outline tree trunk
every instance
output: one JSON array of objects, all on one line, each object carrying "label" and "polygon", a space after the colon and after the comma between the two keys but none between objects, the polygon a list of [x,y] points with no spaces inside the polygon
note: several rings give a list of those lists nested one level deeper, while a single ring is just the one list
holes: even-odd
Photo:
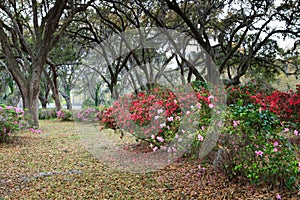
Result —
[{"label": "tree trunk", "polygon": [[27,120],[28,120],[29,126],[34,127],[39,127],[38,114],[38,99],[36,95],[36,97],[28,95],[31,97],[23,98],[23,108],[27,111],[25,112],[26,116]]},{"label": "tree trunk", "polygon": [[40,90],[39,99],[43,109],[44,108],[46,109],[47,107],[48,102],[49,104],[49,96],[50,88],[47,86],[45,86],[43,93],[43,95]]},{"label": "tree trunk", "polygon": [[50,65],[52,73],[52,81],[50,76],[44,68],[44,72],[46,79],[49,85],[52,92],[52,97],[54,100],[56,108],[56,111],[58,111],[62,109],[62,107],[60,101],[58,87],[57,80],[58,76],[56,72],[56,68],[55,64],[48,59],[47,63]]},{"label": "tree trunk", "polygon": [[55,102],[56,110],[58,111],[62,109],[62,107],[60,101],[58,86],[57,77],[58,79],[58,77],[55,65],[51,65],[51,69],[53,76],[52,80],[53,80],[52,96]]},{"label": "tree trunk", "polygon": [[40,101],[43,109],[47,109],[47,105],[48,101],[42,100],[39,98]]},{"label": "tree trunk", "polygon": [[39,90],[40,76],[41,70],[35,70],[33,71],[31,79],[26,79],[26,83],[20,84],[18,84],[19,87],[22,95],[23,103],[23,109],[24,107],[26,117],[28,121],[29,126],[37,128],[38,127],[39,127],[38,113],[39,99]]},{"label": "tree trunk", "polygon": [[72,110],[72,105],[70,95],[65,94],[64,92],[60,92],[63,97],[65,100],[67,105],[67,109],[70,110]]},{"label": "tree trunk", "polygon": [[98,107],[99,103],[100,88],[100,84],[99,83],[96,85],[95,92],[95,97],[94,102],[95,100],[95,107]]}]

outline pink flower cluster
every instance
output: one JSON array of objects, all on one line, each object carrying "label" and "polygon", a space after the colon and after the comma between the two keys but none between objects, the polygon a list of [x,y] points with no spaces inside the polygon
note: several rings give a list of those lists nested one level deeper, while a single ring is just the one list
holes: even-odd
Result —
[{"label": "pink flower cluster", "polygon": [[42,132],[42,130],[40,129],[29,128],[29,129],[32,133],[41,134]]}]

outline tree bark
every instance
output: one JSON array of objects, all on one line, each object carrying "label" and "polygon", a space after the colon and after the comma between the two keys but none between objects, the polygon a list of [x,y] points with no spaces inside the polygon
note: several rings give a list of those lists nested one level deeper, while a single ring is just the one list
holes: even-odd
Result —
[{"label": "tree bark", "polygon": [[65,99],[67,106],[67,108],[68,110],[72,110],[72,105],[70,95],[65,94],[67,93],[61,92],[60,92],[64,99]]},{"label": "tree bark", "polygon": [[56,71],[56,67],[54,63],[48,59],[47,62],[50,66],[52,73],[52,79],[45,69],[44,68],[44,73],[47,81],[49,85],[52,92],[52,98],[54,99],[56,110],[57,111],[61,110],[62,108],[60,101],[59,93],[58,89],[58,85],[57,80],[58,76]]}]

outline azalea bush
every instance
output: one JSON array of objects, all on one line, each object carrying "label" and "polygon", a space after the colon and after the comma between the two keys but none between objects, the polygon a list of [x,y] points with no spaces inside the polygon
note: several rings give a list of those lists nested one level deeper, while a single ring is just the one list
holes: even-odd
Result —
[{"label": "azalea bush", "polygon": [[257,94],[261,94],[265,96],[271,92],[270,88],[262,87],[255,81],[250,81],[242,85],[234,86],[230,86],[226,87],[227,97],[227,103],[228,105],[235,104],[243,105],[247,105],[253,102],[250,97]]},{"label": "azalea bush", "polygon": [[228,178],[233,179],[243,177],[258,185],[265,183],[271,186],[277,186],[291,188],[295,188],[299,184],[300,166],[300,161],[296,154],[299,150],[297,147],[289,142],[288,138],[293,137],[300,137],[297,130],[289,130],[279,119],[275,114],[268,110],[260,110],[258,105],[249,104],[246,106],[231,105],[227,112],[225,128],[223,129],[219,144],[220,149],[214,163],[216,167],[224,173]]},{"label": "azalea bush", "polygon": [[[119,99],[114,103],[112,107],[106,109],[101,112],[101,123],[105,124],[106,127],[115,129],[118,128],[124,129],[134,135],[137,139],[149,142],[154,151],[164,146],[174,140],[181,140],[185,137],[180,137],[185,130],[179,130],[180,125],[184,123],[187,125],[195,123],[199,126],[203,127],[208,125],[210,122],[210,111],[213,107],[212,101],[213,97],[208,95],[209,94],[205,87],[201,86],[196,90],[191,91],[184,88],[175,88],[176,93],[163,87],[156,87],[146,91],[142,91],[135,95],[129,95]],[[188,137],[193,138],[197,141],[203,137],[202,135],[198,137],[199,133],[183,133],[188,135]],[[200,112],[200,116],[205,116],[198,119],[198,121],[193,120],[191,115]],[[182,116],[188,116],[189,121],[182,122]]]},{"label": "azalea bush", "polygon": [[73,120],[73,116],[71,111],[67,109],[64,109],[57,111],[56,116],[57,114],[57,118],[62,120],[63,121],[69,121]]},{"label": "azalea bush", "polygon": [[12,134],[21,129],[24,118],[24,112],[22,109],[15,107],[11,106],[7,106],[3,104],[0,104],[0,143],[7,142],[12,135]]},{"label": "azalea bush", "polygon": [[99,120],[98,117],[98,112],[97,108],[91,107],[88,107],[84,108],[78,111],[75,116],[76,116],[76,120],[78,121],[85,122],[97,122]]},{"label": "azalea bush", "polygon": [[259,93],[255,95],[251,96],[251,97],[254,101],[256,104],[260,105],[261,109],[266,110],[268,110],[275,114],[283,121],[287,121],[294,123],[299,123],[300,121],[300,92],[292,92],[294,91],[286,92],[281,92],[277,90],[273,91],[271,95],[265,95],[265,96]]},{"label": "azalea bush", "polygon": [[234,104],[241,105],[245,106],[249,104],[255,104],[259,105],[262,110],[268,110],[275,114],[279,117],[281,121],[290,122],[290,125],[293,125],[296,129],[297,125],[299,128],[300,118],[300,85],[297,85],[297,91],[292,91],[284,92],[273,89],[270,87],[263,87],[260,85],[258,85],[254,80],[243,85],[237,86],[230,86],[226,88],[227,94],[227,101],[228,105]]}]

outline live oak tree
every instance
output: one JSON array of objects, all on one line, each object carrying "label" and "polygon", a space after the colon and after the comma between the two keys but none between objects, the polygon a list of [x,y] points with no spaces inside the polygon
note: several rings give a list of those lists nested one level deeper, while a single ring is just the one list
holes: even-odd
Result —
[{"label": "live oak tree", "polygon": [[[12,75],[18,86],[22,95],[23,105],[26,110],[26,114],[32,119],[29,122],[31,126],[39,126],[38,117],[38,99],[40,88],[41,75],[47,61],[48,54],[56,43],[58,42],[61,36],[76,14],[86,9],[92,1],[57,0],[56,1],[46,0],[39,1],[33,0],[21,0],[23,1],[13,0],[6,1],[0,0],[0,37],[3,54],[9,71]],[[22,62],[17,62],[17,58]]]},{"label": "live oak tree", "polygon": [[[276,2],[272,0],[247,0],[243,1],[227,0],[192,0],[188,1],[168,0],[155,1],[135,0],[136,4],[151,18],[156,21],[156,25],[165,28],[175,29],[186,33],[193,37],[210,55],[217,65],[220,73],[228,80],[226,84],[239,84],[241,79],[246,73],[258,71],[270,76],[270,72],[274,73],[281,71],[287,74],[299,75],[299,64],[294,71],[287,71],[281,66],[291,59],[284,59],[287,53],[277,45],[276,37],[281,39],[292,38],[295,40],[295,47],[299,45],[300,29],[300,22],[299,18],[300,8],[300,2],[292,0],[290,1],[285,0]],[[163,14],[154,9],[159,6],[164,10]]]},{"label": "live oak tree", "polygon": [[[141,49],[137,51],[132,51],[125,55],[120,56],[112,61],[108,57],[107,55],[113,55],[125,48],[126,48],[126,42],[120,42],[119,46],[113,43],[106,43],[107,39],[114,34],[118,35],[124,32],[143,27],[150,27],[154,25],[152,20],[144,13],[142,9],[137,7],[137,5],[132,3],[132,1],[102,1],[95,5],[91,6],[93,9],[86,10],[84,15],[81,15],[76,18],[75,26],[69,26],[67,30],[67,34],[76,41],[78,41],[88,48],[96,50],[89,52],[85,66],[91,70],[88,72],[92,78],[96,75],[90,73],[94,72],[106,84],[113,98],[117,98],[118,96],[117,85],[120,81],[123,75],[135,66],[139,66],[147,77],[152,73],[146,70],[146,65],[154,60],[156,53],[148,49]],[[84,86],[88,86],[89,90],[99,91],[99,84],[90,84],[88,81]],[[93,57],[90,55],[96,55]]]}]

